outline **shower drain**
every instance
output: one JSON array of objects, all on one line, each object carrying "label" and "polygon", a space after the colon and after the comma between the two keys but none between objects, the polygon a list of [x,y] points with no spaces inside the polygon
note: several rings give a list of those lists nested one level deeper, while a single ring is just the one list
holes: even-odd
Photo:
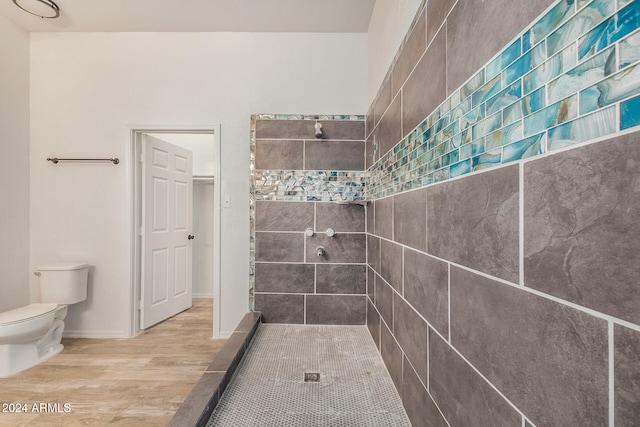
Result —
[{"label": "shower drain", "polygon": [[320,373],[307,372],[305,373],[304,374],[304,382],[320,382]]}]

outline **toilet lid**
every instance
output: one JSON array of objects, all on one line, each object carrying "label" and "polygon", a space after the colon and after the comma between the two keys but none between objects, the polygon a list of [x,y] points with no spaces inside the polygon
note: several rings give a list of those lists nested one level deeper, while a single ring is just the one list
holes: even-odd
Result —
[{"label": "toilet lid", "polygon": [[44,304],[38,303],[34,303],[23,307],[0,313],[0,325],[7,325],[24,321],[36,317],[47,314],[55,310],[59,306],[54,303],[48,303]]}]

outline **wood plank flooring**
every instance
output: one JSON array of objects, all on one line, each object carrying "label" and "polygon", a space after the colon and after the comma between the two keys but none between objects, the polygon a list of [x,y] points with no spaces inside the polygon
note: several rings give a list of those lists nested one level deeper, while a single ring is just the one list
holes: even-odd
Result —
[{"label": "wood plank flooring", "polygon": [[[48,361],[12,377],[0,379],[0,412],[4,403],[27,403],[28,413],[0,413],[0,426],[98,426],[102,425],[133,426],[165,426],[227,340],[212,340],[212,299],[195,299],[192,308],[165,321],[131,339],[63,339],[65,350]],[[58,412],[34,412],[34,403],[38,409],[41,403],[59,404]],[[65,403],[70,404],[70,412],[63,412]],[[51,406],[47,411],[57,409]]]}]

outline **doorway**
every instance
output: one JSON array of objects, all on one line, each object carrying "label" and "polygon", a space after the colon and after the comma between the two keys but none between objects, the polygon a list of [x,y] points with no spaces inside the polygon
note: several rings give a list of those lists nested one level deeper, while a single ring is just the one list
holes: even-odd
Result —
[{"label": "doorway", "polygon": [[[212,328],[212,337],[219,335],[219,322],[214,321],[213,315],[219,312],[220,299],[214,296],[219,295],[220,259],[219,202],[220,198],[216,186],[220,162],[219,132],[214,129],[134,129],[132,133],[132,217],[132,297],[131,336],[135,335],[145,328],[174,315],[173,311],[186,309],[192,305],[192,298],[202,298],[213,299]],[[169,267],[165,268],[163,250],[156,250],[159,268],[148,268],[155,261],[150,253],[149,239],[145,238],[150,222],[149,212],[157,208],[148,194],[150,189],[144,190],[146,184],[149,188],[149,171],[153,168],[145,167],[152,158],[145,151],[145,147],[157,142],[161,146],[160,151],[185,150],[192,158],[192,169],[188,179],[190,208],[188,239],[189,263],[193,260],[187,274],[180,274],[183,278],[188,276],[188,303],[182,302],[157,314],[150,315],[160,304],[153,301],[165,302],[162,298],[168,299],[162,289],[167,285],[161,281],[165,273],[172,281],[174,277],[166,273],[174,261],[169,262]],[[184,299],[183,287],[175,286],[175,294]],[[174,253],[184,254],[182,240]],[[176,271],[183,267],[183,259],[176,261]],[[160,285],[154,284],[155,276],[161,277]],[[172,204],[167,210],[176,210]],[[161,198],[160,207],[166,202]],[[177,189],[185,186],[176,184]],[[163,272],[158,276],[157,271]],[[160,291],[154,290],[156,286]]]}]

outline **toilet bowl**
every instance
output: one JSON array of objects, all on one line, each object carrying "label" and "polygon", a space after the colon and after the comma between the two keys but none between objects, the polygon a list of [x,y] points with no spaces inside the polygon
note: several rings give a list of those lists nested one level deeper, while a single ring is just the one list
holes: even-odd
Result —
[{"label": "toilet bowl", "polygon": [[88,264],[71,263],[43,265],[37,268],[36,275],[40,276],[41,298],[41,303],[35,303],[15,309],[0,313],[0,378],[7,377],[32,367],[50,358],[64,350],[61,342],[65,319],[68,310],[67,305],[77,303],[86,299],[88,271]]}]

